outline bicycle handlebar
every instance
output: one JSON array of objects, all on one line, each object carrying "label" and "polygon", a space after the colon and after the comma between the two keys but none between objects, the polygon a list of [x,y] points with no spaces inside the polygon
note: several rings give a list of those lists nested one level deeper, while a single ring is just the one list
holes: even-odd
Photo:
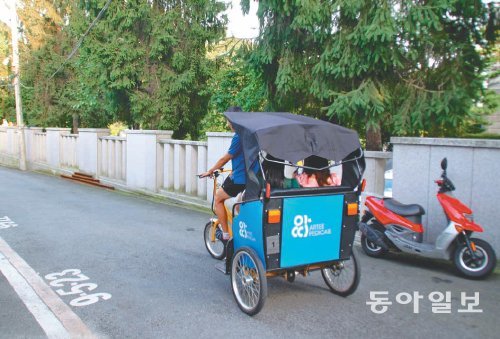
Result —
[{"label": "bicycle handlebar", "polygon": [[201,174],[197,174],[196,176],[201,179],[206,177],[210,177],[210,178],[214,177],[217,178],[221,173],[225,172],[229,172],[231,170],[224,170],[224,168],[221,168],[216,170],[211,174],[213,175],[205,175],[204,177],[203,173]]}]

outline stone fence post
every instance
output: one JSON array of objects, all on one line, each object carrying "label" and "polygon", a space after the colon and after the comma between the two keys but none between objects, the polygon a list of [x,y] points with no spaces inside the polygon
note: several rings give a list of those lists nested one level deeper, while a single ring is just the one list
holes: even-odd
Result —
[{"label": "stone fence post", "polygon": [[35,141],[35,133],[41,133],[43,129],[39,127],[27,127],[25,129],[26,151],[26,159],[28,163],[36,161],[35,160],[35,152],[36,148]]},{"label": "stone fence post", "polygon": [[156,192],[161,187],[163,180],[163,155],[161,143],[159,143],[160,139],[171,139],[173,131],[151,130],[126,130],[127,145],[126,154],[126,183],[129,188],[136,189],[141,189]]},{"label": "stone fence post", "polygon": [[[207,169],[211,168],[224,154],[226,154],[230,146],[232,138],[235,133],[229,132],[207,132]],[[213,185],[211,180],[207,179],[207,200],[210,201],[212,200],[213,189]],[[231,162],[227,162],[229,163],[223,169],[231,169]]]},{"label": "stone fence post", "polygon": [[366,184],[365,193],[369,195],[373,194],[383,196],[384,192],[385,184],[385,179],[384,175],[386,170],[387,163],[392,157],[392,152],[387,152],[365,151],[364,154],[365,154],[366,168],[364,173],[364,177],[366,180]]},{"label": "stone fence post", "polygon": [[20,134],[18,132],[17,127],[0,127],[0,163],[8,166],[13,167],[19,168],[19,156],[20,152],[19,147]]},{"label": "stone fence post", "polygon": [[98,162],[98,138],[109,135],[109,129],[101,129],[83,128],[79,128],[79,135],[77,143],[78,165],[79,171],[89,175],[96,176],[98,172],[97,170]]},{"label": "stone fence post", "polygon": [[61,133],[69,133],[71,129],[67,128],[46,128],[46,138],[47,164],[53,169],[59,169],[60,165],[60,142],[61,136],[60,138]]}]

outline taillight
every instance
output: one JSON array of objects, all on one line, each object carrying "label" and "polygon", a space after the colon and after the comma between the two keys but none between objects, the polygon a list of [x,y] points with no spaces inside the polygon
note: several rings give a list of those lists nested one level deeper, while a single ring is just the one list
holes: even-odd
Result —
[{"label": "taillight", "polygon": [[347,214],[348,216],[352,216],[357,215],[358,211],[358,204],[356,203],[348,203],[347,206]]},{"label": "taillight", "polygon": [[270,224],[279,223],[281,219],[281,210],[277,209],[273,209],[268,211],[268,223]]}]

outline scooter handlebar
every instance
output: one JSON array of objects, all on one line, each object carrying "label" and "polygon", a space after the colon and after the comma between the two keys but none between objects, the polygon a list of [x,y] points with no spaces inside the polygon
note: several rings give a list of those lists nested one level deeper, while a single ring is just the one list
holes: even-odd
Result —
[{"label": "scooter handlebar", "polygon": [[439,192],[443,193],[446,192],[454,191],[455,189],[455,187],[451,180],[444,174],[442,175],[442,179],[438,180],[435,180],[435,181],[440,188]]}]

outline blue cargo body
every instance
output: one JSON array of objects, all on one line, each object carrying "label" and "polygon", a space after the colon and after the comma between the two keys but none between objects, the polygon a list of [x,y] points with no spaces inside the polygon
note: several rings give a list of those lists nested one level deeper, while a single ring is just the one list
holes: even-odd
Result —
[{"label": "blue cargo body", "polygon": [[339,257],[344,197],[343,195],[334,195],[332,196],[300,197],[284,199],[282,235],[281,267],[286,268],[334,260],[338,260]]},{"label": "blue cargo body", "polygon": [[[343,247],[351,245],[355,227],[351,221],[348,229],[353,231],[343,239],[343,224],[345,224],[344,207],[346,198],[344,194],[333,194],[335,195],[294,196],[272,198],[267,202],[260,200],[243,203],[240,208],[240,214],[234,218],[232,226],[235,251],[243,247],[248,247],[255,250],[265,269],[285,269],[325,262],[330,262],[345,259],[346,254],[350,254],[350,249],[343,254]],[[282,214],[279,224],[271,225],[266,221],[268,210],[280,209]],[[275,231],[270,233],[268,229],[273,227]]]}]

